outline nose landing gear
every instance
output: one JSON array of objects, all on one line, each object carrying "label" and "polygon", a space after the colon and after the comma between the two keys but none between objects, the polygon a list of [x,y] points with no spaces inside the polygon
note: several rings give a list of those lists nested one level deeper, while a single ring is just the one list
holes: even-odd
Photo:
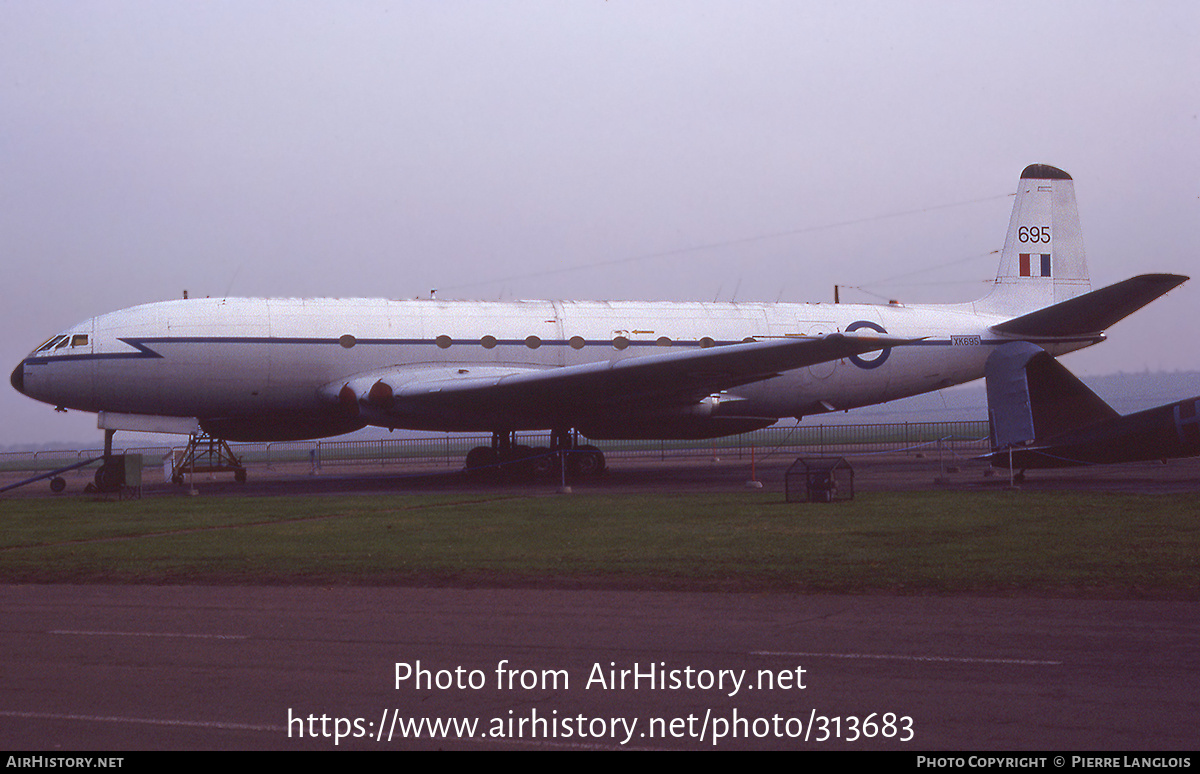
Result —
[{"label": "nose landing gear", "polygon": [[125,484],[125,474],[124,459],[113,454],[113,438],[116,430],[106,429],[105,434],[103,462],[96,471],[94,477],[94,489],[102,493],[119,492]]},{"label": "nose landing gear", "polygon": [[[117,493],[119,497],[141,497],[141,470],[142,460],[141,455],[114,454],[112,442],[116,430],[106,429],[104,453],[100,467],[96,471],[94,477],[94,485],[89,485],[85,491],[96,491],[102,493]],[[56,482],[52,481],[51,486],[55,486]]]}]

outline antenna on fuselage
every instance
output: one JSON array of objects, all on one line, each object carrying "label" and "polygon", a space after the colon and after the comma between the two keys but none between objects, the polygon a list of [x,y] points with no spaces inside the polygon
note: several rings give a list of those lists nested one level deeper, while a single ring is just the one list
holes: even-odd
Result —
[{"label": "antenna on fuselage", "polygon": [[185,288],[183,291],[183,298],[184,300],[188,299],[188,292]]}]

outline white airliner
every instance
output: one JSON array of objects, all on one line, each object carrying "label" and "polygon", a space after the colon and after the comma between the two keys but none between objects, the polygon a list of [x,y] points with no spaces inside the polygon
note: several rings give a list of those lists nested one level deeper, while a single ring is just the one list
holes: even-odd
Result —
[{"label": "white airliner", "polygon": [[[1023,171],[994,287],[978,302],[945,305],[778,303],[391,300],[375,299],[187,299],[148,304],[91,318],[48,339],[17,366],[10,379],[17,391],[58,407],[98,412],[110,445],[113,430],[198,431],[226,440],[287,440],[340,435],[369,425],[426,430],[491,432],[494,444],[468,454],[468,468],[530,455],[511,441],[514,431],[551,430],[554,447],[569,447],[572,429],[590,438],[705,438],[746,432],[778,421],[883,402],[982,378],[989,353],[1006,341],[1031,341],[1054,356],[1101,342],[1104,329],[1188,279],[1170,274],[1146,274],[1091,292],[1071,176],[1049,165],[1031,165]],[[584,447],[581,466],[601,470],[604,458],[592,447]]]}]

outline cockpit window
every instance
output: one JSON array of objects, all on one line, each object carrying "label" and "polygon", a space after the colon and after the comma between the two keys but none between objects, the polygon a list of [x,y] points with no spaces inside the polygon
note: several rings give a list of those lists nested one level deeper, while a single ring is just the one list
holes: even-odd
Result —
[{"label": "cockpit window", "polygon": [[35,353],[48,351],[57,347],[66,342],[69,338],[69,336],[59,335],[51,338],[34,351]]},{"label": "cockpit window", "polygon": [[89,334],[60,334],[50,338],[35,350],[33,354],[48,353],[66,348],[86,347],[89,343]]}]

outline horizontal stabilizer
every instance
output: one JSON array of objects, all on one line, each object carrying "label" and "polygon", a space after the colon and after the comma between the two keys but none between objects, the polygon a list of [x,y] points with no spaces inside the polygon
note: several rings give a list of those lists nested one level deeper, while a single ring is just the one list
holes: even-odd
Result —
[{"label": "horizontal stabilizer", "polygon": [[1098,333],[1188,280],[1186,276],[1167,274],[1148,274],[1134,277],[1107,287],[1084,294],[993,326],[992,331],[1003,334],[1033,338],[1073,336]]}]

